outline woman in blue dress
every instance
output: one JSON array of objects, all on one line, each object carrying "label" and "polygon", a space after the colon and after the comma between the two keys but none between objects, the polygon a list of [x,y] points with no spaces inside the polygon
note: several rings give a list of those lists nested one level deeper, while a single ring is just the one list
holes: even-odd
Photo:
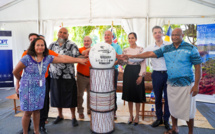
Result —
[{"label": "woman in blue dress", "polygon": [[[17,80],[20,80],[20,84],[19,93],[21,110],[25,112],[24,113],[22,120],[23,132],[26,134],[28,133],[28,127],[31,116],[33,113],[34,132],[35,134],[39,134],[40,109],[42,109],[44,104],[45,92],[45,74],[49,63],[70,63],[74,62],[74,58],[71,57],[71,59],[67,59],[60,57],[56,57],[49,55],[45,40],[44,40],[40,38],[36,38],[31,44],[28,49],[27,55],[22,58],[17,65],[13,71],[13,73]],[[24,73],[22,77],[20,73],[24,68]]]}]

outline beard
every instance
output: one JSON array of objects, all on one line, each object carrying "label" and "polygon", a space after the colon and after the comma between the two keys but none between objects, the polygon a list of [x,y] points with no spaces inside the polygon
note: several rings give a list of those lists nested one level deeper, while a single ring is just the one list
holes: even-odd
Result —
[{"label": "beard", "polygon": [[58,38],[57,42],[58,40],[58,43],[63,44],[66,42],[66,39]]}]

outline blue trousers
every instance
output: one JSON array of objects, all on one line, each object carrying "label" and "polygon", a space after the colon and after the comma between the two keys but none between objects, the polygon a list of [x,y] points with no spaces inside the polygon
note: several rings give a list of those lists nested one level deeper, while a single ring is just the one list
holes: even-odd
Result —
[{"label": "blue trousers", "polygon": [[[155,100],[156,114],[158,120],[161,120],[163,116],[164,121],[169,121],[170,114],[168,105],[167,90],[167,77],[168,77],[166,72],[157,71],[153,71],[152,76],[152,80],[153,88],[155,96]],[[164,112],[163,114],[162,107],[162,95],[164,92],[164,98],[165,102],[164,107]]]}]

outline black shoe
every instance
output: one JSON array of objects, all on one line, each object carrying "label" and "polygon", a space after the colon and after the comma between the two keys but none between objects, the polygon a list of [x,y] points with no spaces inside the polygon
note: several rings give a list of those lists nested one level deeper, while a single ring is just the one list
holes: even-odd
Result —
[{"label": "black shoe", "polygon": [[165,128],[168,130],[172,129],[171,128],[171,127],[168,121],[164,121]]},{"label": "black shoe", "polygon": [[23,134],[23,129],[19,131],[15,134]]},{"label": "black shoe", "polygon": [[139,116],[138,118],[138,122],[134,122],[134,126],[137,126],[139,123]]},{"label": "black shoe", "polygon": [[128,125],[132,124],[133,120],[133,116],[131,122],[129,118]]},{"label": "black shoe", "polygon": [[139,123],[140,122],[134,122],[134,126],[137,126]]},{"label": "black shoe", "polygon": [[74,119],[73,117],[72,122],[72,126],[75,127],[79,125],[75,117]]},{"label": "black shoe", "polygon": [[161,124],[163,124],[163,121],[161,120],[155,120],[157,121],[153,122],[151,126],[154,127],[156,127],[160,125]]},{"label": "black shoe", "polygon": [[59,115],[53,123],[54,124],[56,124],[62,121],[63,119],[64,121],[64,118],[60,118]]},{"label": "black shoe", "polygon": [[41,134],[47,134],[47,128],[46,130],[45,126],[41,126],[40,129]]}]

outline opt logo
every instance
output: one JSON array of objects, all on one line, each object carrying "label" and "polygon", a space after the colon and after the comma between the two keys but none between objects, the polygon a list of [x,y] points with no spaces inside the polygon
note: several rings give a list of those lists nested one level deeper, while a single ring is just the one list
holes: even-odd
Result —
[{"label": "opt logo", "polygon": [[0,45],[8,45],[8,39],[0,39]]}]

